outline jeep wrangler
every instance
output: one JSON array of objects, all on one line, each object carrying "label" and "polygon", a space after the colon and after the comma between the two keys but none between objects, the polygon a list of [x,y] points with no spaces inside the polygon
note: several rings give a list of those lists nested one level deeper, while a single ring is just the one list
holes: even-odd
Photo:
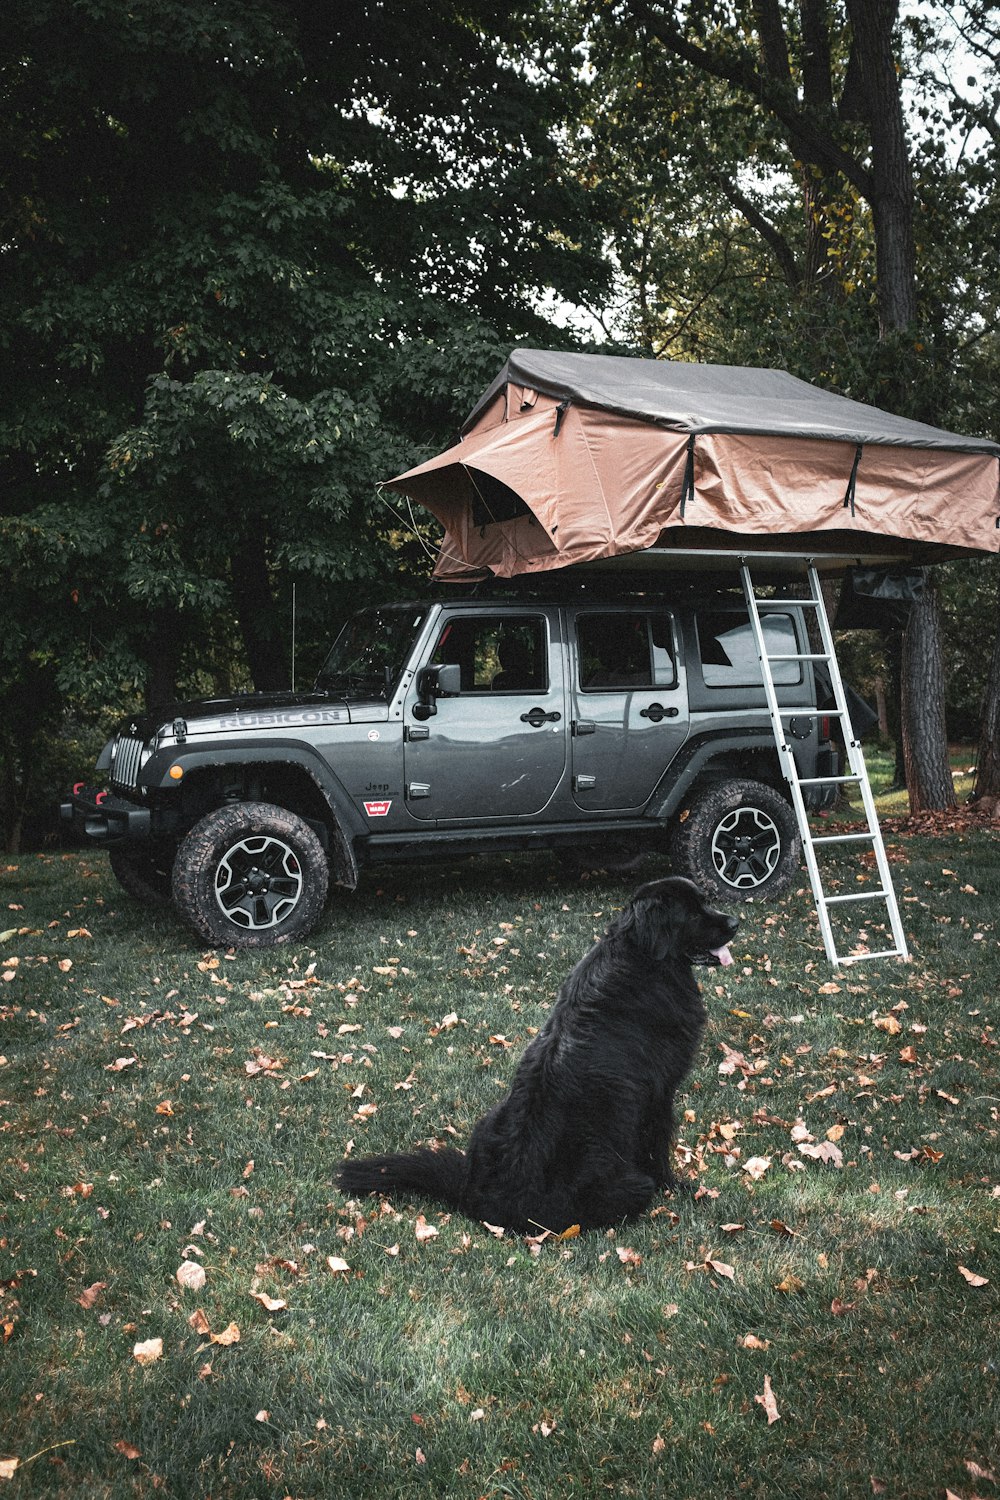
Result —
[{"label": "jeep wrangler", "polygon": [[[87,840],[107,846],[112,870],[128,894],[145,902],[169,900],[205,943],[240,948],[263,947],[302,938],[320,919],[330,881],[353,890],[363,863],[519,849],[601,848],[591,864],[606,864],[609,848],[665,848],[676,871],[689,875],[714,899],[766,898],[786,890],[799,866],[802,845],[773,740],[751,627],[742,596],[703,588],[700,592],[604,597],[436,600],[365,609],[344,625],[311,691],[195,701],[125,720],[98,758],[103,790],[77,784],[62,806],[63,819]],[[780,704],[799,712],[786,721],[801,777],[836,776],[840,766],[811,661],[783,660],[773,669]],[[809,655],[804,611],[794,602],[765,616],[769,655]],[[816,808],[837,794],[829,783],[804,788]]]}]

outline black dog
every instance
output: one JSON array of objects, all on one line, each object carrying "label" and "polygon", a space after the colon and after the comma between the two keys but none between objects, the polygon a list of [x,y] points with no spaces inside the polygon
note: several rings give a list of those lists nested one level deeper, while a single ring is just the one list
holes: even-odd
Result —
[{"label": "black dog", "polygon": [[403,1189],[429,1195],[473,1218],[520,1232],[608,1226],[644,1211],[658,1189],[676,1186],[671,1164],[674,1095],[693,1062],[707,1016],[691,966],[732,962],[727,948],[739,920],[710,908],[692,882],[675,876],[643,885],[564,982],[547,1023],[524,1052],[508,1094],[475,1126],[467,1152],[440,1150],[346,1160],[339,1171],[338,1184],[347,1196]]}]

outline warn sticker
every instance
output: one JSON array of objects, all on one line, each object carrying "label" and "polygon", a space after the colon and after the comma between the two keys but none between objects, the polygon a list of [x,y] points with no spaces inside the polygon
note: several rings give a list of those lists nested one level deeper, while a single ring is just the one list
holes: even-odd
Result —
[{"label": "warn sticker", "polygon": [[388,814],[392,804],[391,799],[364,801],[363,805],[366,813],[369,817],[382,817]]}]

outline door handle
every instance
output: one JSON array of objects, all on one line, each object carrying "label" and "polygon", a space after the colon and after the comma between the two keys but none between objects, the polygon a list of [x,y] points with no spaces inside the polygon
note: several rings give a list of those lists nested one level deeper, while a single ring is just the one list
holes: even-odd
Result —
[{"label": "door handle", "polygon": [[561,718],[561,714],[557,711],[547,713],[540,707],[536,706],[520,716],[521,722],[527,723],[535,727],[539,727],[547,722],[558,722]]},{"label": "door handle", "polygon": [[679,710],[674,706],[664,708],[662,704],[655,702],[640,711],[640,716],[646,718],[655,723],[659,722],[666,717],[672,718],[678,716]]}]

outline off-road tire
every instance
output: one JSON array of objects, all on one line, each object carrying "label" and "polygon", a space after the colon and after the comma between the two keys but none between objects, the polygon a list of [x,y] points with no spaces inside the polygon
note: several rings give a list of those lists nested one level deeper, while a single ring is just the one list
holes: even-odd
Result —
[{"label": "off-road tire", "polygon": [[176,845],[140,850],[125,844],[109,848],[109,861],[112,872],[119,885],[132,899],[146,906],[165,906],[170,904],[172,897],[172,869],[176,852]]},{"label": "off-road tire", "polygon": [[300,939],[314,927],[323,910],[329,881],[328,861],[318,836],[302,818],[274,804],[248,802],[228,804],[206,815],[187,834],[179,848],[173,871],[173,900],[180,915],[208,945],[252,949],[269,947]]},{"label": "off-road tire", "polygon": [[777,789],[763,782],[739,779],[712,783],[693,795],[685,816],[676,824],[670,841],[671,863],[676,873],[688,876],[712,899],[723,901],[774,898],[791,886],[800,867],[802,848],[793,808]]}]

